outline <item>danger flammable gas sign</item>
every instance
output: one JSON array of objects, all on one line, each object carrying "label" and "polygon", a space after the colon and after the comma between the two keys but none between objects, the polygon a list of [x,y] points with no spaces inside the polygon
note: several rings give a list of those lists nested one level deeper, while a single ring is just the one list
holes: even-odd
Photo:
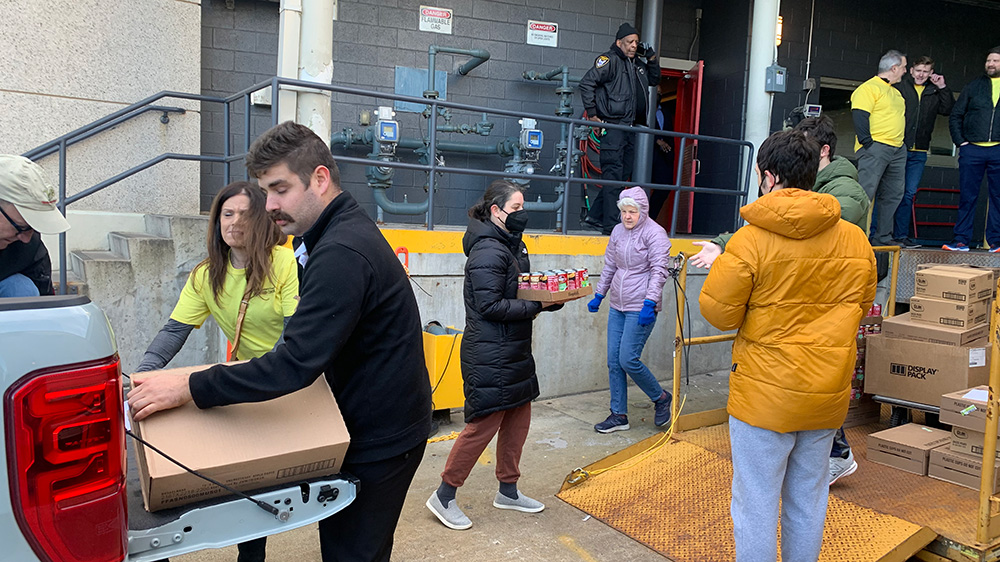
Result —
[{"label": "danger flammable gas sign", "polygon": [[558,24],[554,22],[547,22],[528,20],[527,29],[527,44],[534,45],[552,47],[557,47],[558,41]]},{"label": "danger flammable gas sign", "polygon": [[419,30],[437,33],[448,34],[452,34],[453,13],[452,9],[421,5],[419,9]]}]

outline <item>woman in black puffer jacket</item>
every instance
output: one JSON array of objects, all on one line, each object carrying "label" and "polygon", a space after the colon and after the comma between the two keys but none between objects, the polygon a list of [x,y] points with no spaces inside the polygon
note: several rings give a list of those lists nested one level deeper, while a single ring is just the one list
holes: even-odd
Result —
[{"label": "woman in black puffer jacket", "polygon": [[[498,508],[533,513],[543,510],[545,505],[518,492],[516,483],[520,475],[518,464],[529,427],[531,401],[540,394],[531,348],[532,320],[544,308],[542,303],[517,299],[518,273],[530,271],[528,253],[520,237],[527,223],[527,212],[523,208],[524,199],[519,186],[505,180],[496,180],[489,186],[482,200],[470,209],[470,223],[463,240],[464,253],[468,256],[465,268],[464,297],[466,312],[466,326],[461,347],[461,363],[464,382],[466,426],[453,446],[444,470],[440,487],[425,504],[447,527],[458,530],[471,528],[471,522],[456,504],[455,494],[494,435],[498,434],[496,472],[500,488],[493,505]],[[547,307],[552,311],[562,305]]]}]

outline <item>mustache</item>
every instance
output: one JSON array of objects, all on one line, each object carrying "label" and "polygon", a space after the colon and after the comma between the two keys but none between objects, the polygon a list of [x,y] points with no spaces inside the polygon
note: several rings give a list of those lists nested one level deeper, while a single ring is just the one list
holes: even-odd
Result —
[{"label": "mustache", "polygon": [[270,220],[274,221],[281,220],[290,223],[295,221],[289,215],[280,211],[273,211],[269,213]]}]

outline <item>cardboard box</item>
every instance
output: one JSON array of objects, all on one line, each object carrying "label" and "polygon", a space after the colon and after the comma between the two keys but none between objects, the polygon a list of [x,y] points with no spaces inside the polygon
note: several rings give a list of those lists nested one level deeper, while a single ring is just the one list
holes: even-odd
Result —
[{"label": "cardboard box", "polygon": [[555,291],[551,292],[546,290],[520,289],[517,292],[517,299],[536,301],[546,303],[560,303],[578,299],[589,295],[593,293],[593,284],[580,288],[561,291]]},{"label": "cardboard box", "polygon": [[[307,478],[336,474],[340,468],[349,444],[349,435],[334,397],[324,377],[320,377],[312,385],[294,393],[264,402],[232,405],[201,410],[191,402],[179,408],[160,412],[133,425],[139,436],[188,467],[238,490],[245,491],[300,481]],[[229,492],[186,471],[137,442],[136,453],[144,502],[147,510],[153,511],[229,494]],[[207,365],[132,375],[134,381],[157,374],[172,376],[203,370]]]},{"label": "cardboard box", "polygon": [[955,346],[962,346],[988,336],[989,330],[988,323],[974,326],[969,328],[956,328],[949,326],[929,324],[911,320],[910,313],[900,315],[883,319],[882,334],[891,338],[899,338]]},{"label": "cardboard box", "polygon": [[997,283],[1000,282],[1000,268],[980,266],[966,263],[958,264],[944,264],[925,263],[921,264],[917,264],[916,269],[918,271],[934,267],[965,269],[971,269],[981,271],[988,271],[993,274],[994,296]]},{"label": "cardboard box", "polygon": [[[982,457],[985,438],[985,433],[955,426],[952,427],[952,440],[950,446],[950,450],[954,452],[972,455]],[[997,439],[998,446],[994,457],[1000,461],[1000,438]]]},{"label": "cardboard box", "polygon": [[979,432],[984,433],[986,425],[986,414],[989,386],[985,385],[965,389],[945,394],[941,398],[939,421],[942,423]]},{"label": "cardboard box", "polygon": [[893,467],[922,476],[927,474],[928,461],[930,450],[947,445],[951,442],[951,434],[945,431],[911,423],[874,433],[869,435],[867,441],[867,456],[868,460]]},{"label": "cardboard box", "polygon": [[882,335],[875,335],[867,338],[864,393],[905,400],[921,404],[934,405],[941,404],[941,395],[970,387],[988,383],[989,369],[990,345],[986,339],[981,339],[962,347],[892,338]]},{"label": "cardboard box", "polygon": [[967,302],[961,302],[925,297],[915,296],[910,299],[910,320],[936,325],[950,326],[958,328],[969,328],[986,324],[989,316],[991,299]]},{"label": "cardboard box", "polygon": [[[982,457],[953,452],[946,447],[931,450],[929,460],[928,475],[934,478],[976,490],[980,490],[981,482]],[[995,470],[991,494],[1000,491],[1000,470]],[[995,468],[1000,468],[1000,462],[995,464]]]},{"label": "cardboard box", "polygon": [[846,419],[842,425],[845,429],[879,421],[881,413],[881,404],[875,402],[870,395],[863,395],[859,400],[851,400]]},{"label": "cardboard box", "polygon": [[972,302],[990,298],[994,288],[992,272],[966,268],[933,267],[925,269],[918,270],[915,275],[914,295],[919,296],[964,302]]}]

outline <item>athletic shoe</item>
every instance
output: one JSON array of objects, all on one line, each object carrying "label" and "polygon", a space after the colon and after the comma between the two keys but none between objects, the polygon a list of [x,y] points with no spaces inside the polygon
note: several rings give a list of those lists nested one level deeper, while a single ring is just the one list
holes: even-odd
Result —
[{"label": "athletic shoe", "polygon": [[530,498],[518,491],[518,499],[513,499],[497,491],[493,506],[500,509],[514,510],[527,513],[535,513],[540,512],[546,507],[542,503]]},{"label": "athletic shoe", "polygon": [[957,243],[953,242],[953,243],[943,245],[942,249],[949,251],[968,252],[970,249],[966,244],[962,243]]},{"label": "athletic shoe", "polygon": [[425,504],[432,513],[447,527],[456,530],[464,530],[470,528],[472,524],[471,520],[467,517],[457,505],[457,501],[454,499],[450,500],[447,507],[443,506],[435,490]]},{"label": "athletic shoe", "polygon": [[622,431],[631,429],[626,415],[621,415],[612,413],[606,420],[595,425],[594,427],[597,432],[605,434],[617,431]]},{"label": "athletic shoe", "polygon": [[848,458],[832,457],[829,460],[829,484],[832,486],[835,482],[844,477],[854,473],[858,469],[858,464],[855,460],[852,451],[849,451]]},{"label": "athletic shoe", "polygon": [[668,424],[671,420],[671,411],[672,397],[670,393],[663,391],[660,399],[654,402],[654,424],[658,427],[662,427]]},{"label": "athletic shoe", "polygon": [[1000,245],[991,245],[989,251],[991,253],[1000,253]]},{"label": "athletic shoe", "polygon": [[918,248],[922,246],[909,238],[904,238],[900,239],[893,240],[892,244],[897,245],[904,249],[909,249]]},{"label": "athletic shoe", "polygon": [[585,229],[597,231],[601,231],[603,229],[603,225],[599,222],[593,219],[588,216],[581,220],[581,226]]}]

